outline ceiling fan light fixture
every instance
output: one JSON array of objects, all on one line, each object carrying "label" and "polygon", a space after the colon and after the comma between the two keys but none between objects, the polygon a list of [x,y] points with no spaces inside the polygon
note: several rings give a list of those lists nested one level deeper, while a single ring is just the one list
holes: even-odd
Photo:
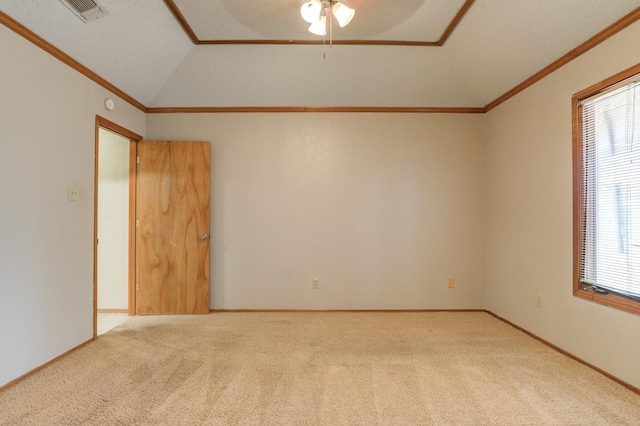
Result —
[{"label": "ceiling fan light fixture", "polygon": [[311,0],[301,5],[301,14],[304,20],[310,24],[312,24],[319,20],[322,7],[322,3],[318,0]]},{"label": "ceiling fan light fixture", "polygon": [[349,23],[353,18],[355,14],[355,10],[346,6],[342,2],[337,1],[331,6],[332,13],[335,17],[340,27],[344,27],[349,24]]},{"label": "ceiling fan light fixture", "polygon": [[322,36],[326,35],[326,15],[321,15],[316,21],[312,23],[308,29],[308,31],[316,35]]}]

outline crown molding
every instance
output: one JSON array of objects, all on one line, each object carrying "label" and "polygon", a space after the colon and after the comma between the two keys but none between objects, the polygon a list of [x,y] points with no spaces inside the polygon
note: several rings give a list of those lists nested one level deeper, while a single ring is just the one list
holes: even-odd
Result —
[{"label": "crown molding", "polygon": [[[96,83],[115,94],[141,111],[147,113],[266,113],[289,112],[331,112],[356,113],[485,113],[490,111],[558,69],[626,28],[640,19],[640,7],[639,7],[589,39],[521,83],[489,103],[484,107],[147,107],[129,95],[95,73],[0,10],[0,23]],[[453,28],[460,21],[472,4],[474,0],[468,0],[457,15],[457,22],[452,22]],[[435,45],[442,45],[446,40],[445,36]],[[168,5],[173,4],[173,0],[164,0]],[[198,44],[206,44],[205,41]]]},{"label": "crown molding", "polygon": [[563,56],[553,62],[504,94],[487,104],[485,108],[487,112],[493,109],[555,71],[588,51],[611,37],[640,19],[640,7],[639,7],[592,37]]},{"label": "crown molding", "polygon": [[[178,7],[173,0],[164,0],[167,6],[194,44],[199,45],[278,45],[321,45],[325,42],[322,40],[299,40],[289,39],[285,40],[249,39],[203,40],[199,39]],[[406,46],[429,47],[439,47],[443,45],[461,21],[473,4],[475,0],[466,0],[463,5],[446,28],[439,40],[435,41],[401,40],[333,40],[331,44],[338,45],[358,45],[381,46]]]},{"label": "crown molding", "polygon": [[157,107],[147,108],[147,113],[154,113],[158,114],[169,113],[458,113],[465,114],[469,113],[476,114],[485,113],[484,107],[472,108],[460,107],[169,107],[169,108]]},{"label": "crown molding", "polygon": [[81,74],[113,93],[140,110],[146,113],[146,107],[135,99],[71,57],[18,22],[0,10],[0,23],[56,58]]}]

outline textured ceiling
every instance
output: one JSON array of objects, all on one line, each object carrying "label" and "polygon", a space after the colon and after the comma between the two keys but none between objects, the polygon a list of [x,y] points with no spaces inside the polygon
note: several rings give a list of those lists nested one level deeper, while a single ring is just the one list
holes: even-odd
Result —
[{"label": "textured ceiling", "polygon": [[0,9],[7,14],[70,56],[143,104],[148,105],[186,55],[194,46],[162,0],[99,0],[98,3],[105,6],[110,15],[89,23],[84,23],[58,0],[31,0],[27,1],[0,0]]},{"label": "textured ceiling", "polygon": [[[310,26],[300,18],[300,5],[305,1],[289,0],[252,1],[224,0],[173,0],[175,4],[187,21],[199,40],[260,39],[285,40],[315,40],[319,38],[305,30]],[[344,4],[356,10],[356,15],[349,25],[343,28],[334,27],[334,38],[344,40],[396,40],[432,42],[438,41],[466,0],[398,0],[390,1],[344,0]]]},{"label": "textured ceiling", "polygon": [[[57,0],[0,0],[0,10],[25,26],[147,107],[332,106],[379,107],[482,107],[640,6],[640,0],[475,0],[442,47],[372,45],[339,45],[235,44],[212,45],[194,44],[166,3],[161,0],[98,0],[110,13],[96,22],[83,23]],[[250,0],[173,0],[175,5],[199,40],[319,40],[306,31],[306,24],[298,14],[303,0],[272,0],[265,2]],[[438,41],[465,2],[461,0],[343,0],[357,11],[350,25],[344,28],[334,27],[334,38],[338,40],[375,40]]]}]

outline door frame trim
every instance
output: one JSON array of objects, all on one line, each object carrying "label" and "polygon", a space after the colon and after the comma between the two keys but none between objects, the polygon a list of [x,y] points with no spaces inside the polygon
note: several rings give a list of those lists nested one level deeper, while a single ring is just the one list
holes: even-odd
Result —
[{"label": "door frame trim", "polygon": [[136,281],[137,277],[136,266],[136,214],[137,194],[136,190],[137,186],[137,142],[140,140],[134,140],[130,139],[129,160],[129,213],[128,236],[128,316],[136,315]]},{"label": "door frame trim", "polygon": [[99,129],[103,128],[118,134],[129,139],[130,143],[129,154],[129,221],[128,232],[129,236],[128,277],[128,315],[135,315],[135,229],[136,177],[136,172],[137,142],[143,139],[142,136],[103,117],[96,115],[95,123],[94,162],[94,227],[93,250],[93,339],[97,339],[97,271],[98,205],[99,150]]}]

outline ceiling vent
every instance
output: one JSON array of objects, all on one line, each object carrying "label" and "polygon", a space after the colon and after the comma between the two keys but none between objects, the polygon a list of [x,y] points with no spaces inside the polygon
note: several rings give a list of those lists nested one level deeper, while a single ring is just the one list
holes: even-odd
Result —
[{"label": "ceiling vent", "polygon": [[67,7],[77,16],[84,22],[94,21],[108,14],[105,8],[99,5],[95,1],[91,0],[59,0]]}]

